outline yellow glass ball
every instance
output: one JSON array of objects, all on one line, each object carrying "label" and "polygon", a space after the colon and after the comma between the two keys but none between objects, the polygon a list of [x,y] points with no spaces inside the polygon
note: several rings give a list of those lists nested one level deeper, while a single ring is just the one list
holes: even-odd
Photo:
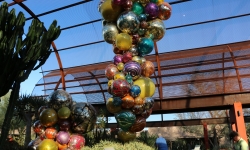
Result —
[{"label": "yellow glass ball", "polygon": [[114,80],[121,79],[125,80],[125,76],[124,73],[120,72],[119,72],[115,74],[114,79]]},{"label": "yellow glass ball", "polygon": [[142,64],[142,60],[140,56],[136,56],[132,57],[132,60],[139,63],[140,64]]},{"label": "yellow glass ball", "polygon": [[67,107],[63,107],[59,109],[58,112],[58,117],[61,119],[66,119],[70,117],[71,112],[69,108]]},{"label": "yellow glass ball", "polygon": [[39,144],[38,149],[39,150],[58,150],[58,146],[56,142],[54,140],[50,139],[45,139]]},{"label": "yellow glass ball", "polygon": [[126,33],[121,33],[116,36],[116,40],[115,44],[116,42],[116,47],[121,50],[129,50],[132,45],[132,39],[130,35]]},{"label": "yellow glass ball", "polygon": [[115,80],[109,80],[108,83],[108,87],[111,87],[114,81]]},{"label": "yellow glass ball", "polygon": [[152,97],[154,95],[155,91],[155,85],[153,81],[149,78],[145,77],[142,77],[140,78],[135,81],[134,80],[134,85],[138,85],[140,87],[141,91],[140,95],[138,96],[142,98],[147,97]]},{"label": "yellow glass ball", "polygon": [[121,62],[117,64],[117,67],[119,71],[122,71],[124,68],[124,63]]}]

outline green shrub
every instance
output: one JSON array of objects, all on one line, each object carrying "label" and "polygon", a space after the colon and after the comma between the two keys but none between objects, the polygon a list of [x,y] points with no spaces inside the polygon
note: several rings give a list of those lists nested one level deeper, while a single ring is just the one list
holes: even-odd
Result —
[{"label": "green shrub", "polygon": [[116,150],[154,150],[153,148],[146,145],[140,142],[132,141],[124,144],[116,142],[106,141],[99,141],[101,142],[97,144],[92,147],[88,147],[88,146],[85,147],[81,150],[104,150],[105,147],[112,147]]}]

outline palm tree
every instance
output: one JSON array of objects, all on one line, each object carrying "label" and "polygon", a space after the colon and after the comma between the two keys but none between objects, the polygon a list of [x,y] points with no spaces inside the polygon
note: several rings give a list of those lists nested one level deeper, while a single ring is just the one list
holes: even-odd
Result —
[{"label": "palm tree", "polygon": [[41,106],[45,106],[47,103],[46,99],[45,99],[42,97],[37,97],[29,95],[21,95],[18,100],[17,103],[16,108],[15,106],[16,115],[21,121],[25,122],[26,126],[25,140],[24,144],[25,148],[31,140],[31,130],[33,122],[37,120],[38,118],[38,111]]}]

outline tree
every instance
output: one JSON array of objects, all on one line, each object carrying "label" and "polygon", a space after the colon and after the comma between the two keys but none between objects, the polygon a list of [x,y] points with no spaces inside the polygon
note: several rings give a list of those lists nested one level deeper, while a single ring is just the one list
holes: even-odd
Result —
[{"label": "tree", "polygon": [[50,48],[51,42],[58,38],[60,34],[60,27],[57,27],[57,22],[53,21],[48,30],[45,29],[43,23],[38,20],[33,19],[28,31],[25,37],[24,32],[25,18],[23,13],[20,11],[16,17],[15,8],[8,12],[8,5],[5,1],[0,8],[0,66],[1,70],[0,77],[0,96],[5,95],[11,88],[12,90],[7,110],[2,128],[2,131],[0,140],[0,144],[3,148],[7,136],[9,131],[11,119],[13,115],[15,105],[17,100],[19,96],[20,84],[27,79],[32,70],[36,70],[43,65],[49,56],[52,50]]},{"label": "tree", "polygon": [[8,93],[0,98],[1,102],[0,103],[0,126],[1,128],[4,120],[4,118],[9,102],[9,100],[11,91],[8,92]]},{"label": "tree", "polygon": [[38,111],[41,106],[45,106],[47,103],[47,101],[42,97],[37,97],[29,95],[21,95],[18,100],[15,108],[17,120],[21,119],[24,123],[25,121],[26,128],[24,129],[26,129],[24,146],[26,147],[29,143],[31,140],[31,131],[32,123],[38,119]]}]

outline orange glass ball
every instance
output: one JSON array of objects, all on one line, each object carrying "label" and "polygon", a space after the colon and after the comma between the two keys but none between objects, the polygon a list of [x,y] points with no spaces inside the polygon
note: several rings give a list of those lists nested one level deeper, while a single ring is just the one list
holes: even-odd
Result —
[{"label": "orange glass ball", "polygon": [[149,77],[154,73],[155,69],[154,64],[150,61],[146,61],[141,65],[141,69],[142,71],[141,72],[143,76],[148,77]]},{"label": "orange glass ball", "polygon": [[54,139],[56,137],[57,131],[55,128],[51,127],[47,128],[45,131],[45,135],[47,139]]},{"label": "orange glass ball", "polygon": [[122,98],[122,108],[128,109],[133,107],[134,105],[134,98],[132,96],[128,95]]},{"label": "orange glass ball", "polygon": [[136,97],[134,100],[135,105],[140,105],[144,104],[145,101],[140,97]]}]

